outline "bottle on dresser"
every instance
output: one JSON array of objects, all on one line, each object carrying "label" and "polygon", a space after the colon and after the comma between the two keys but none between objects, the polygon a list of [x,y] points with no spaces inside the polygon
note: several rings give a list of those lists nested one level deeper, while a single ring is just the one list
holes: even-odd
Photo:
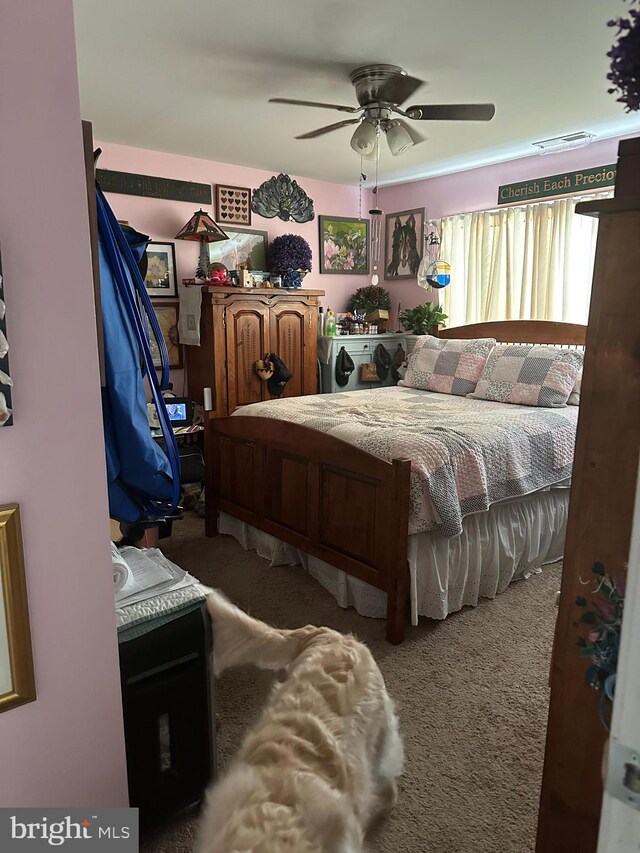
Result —
[{"label": "bottle on dresser", "polygon": [[335,316],[331,308],[328,308],[325,324],[324,334],[327,336],[336,336],[336,325]]}]

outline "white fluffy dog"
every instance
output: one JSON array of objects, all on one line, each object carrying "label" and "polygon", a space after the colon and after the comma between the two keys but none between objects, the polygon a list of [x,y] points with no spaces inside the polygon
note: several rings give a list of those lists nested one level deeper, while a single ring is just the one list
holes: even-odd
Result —
[{"label": "white fluffy dog", "polygon": [[213,621],[215,674],[233,665],[252,663],[263,669],[288,669],[286,681],[276,684],[257,724],[250,731],[227,773],[208,792],[196,848],[199,853],[351,853],[361,851],[366,828],[375,816],[393,807],[396,799],[396,779],[403,770],[403,749],[394,708],[378,667],[367,647],[350,636],[344,636],[328,628],[308,627],[295,630],[277,630],[245,614],[218,592],[210,591],[206,602]]}]

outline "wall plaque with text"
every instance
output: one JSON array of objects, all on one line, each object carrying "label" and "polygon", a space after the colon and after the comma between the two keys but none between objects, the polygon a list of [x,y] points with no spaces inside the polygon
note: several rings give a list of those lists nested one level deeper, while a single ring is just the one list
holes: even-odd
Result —
[{"label": "wall plaque with text", "polygon": [[144,175],[101,169],[96,169],[96,178],[103,192],[110,192],[196,203],[197,204],[212,205],[212,185]]},{"label": "wall plaque with text", "polygon": [[616,164],[600,167],[563,173],[521,182],[499,186],[498,194],[498,205],[510,204],[538,199],[567,195],[574,195],[583,192],[610,188],[615,185],[616,173]]}]

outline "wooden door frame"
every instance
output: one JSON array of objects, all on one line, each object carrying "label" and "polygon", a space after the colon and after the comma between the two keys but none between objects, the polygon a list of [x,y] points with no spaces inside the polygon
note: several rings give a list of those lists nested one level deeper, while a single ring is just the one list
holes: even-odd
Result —
[{"label": "wooden door frame", "polygon": [[579,212],[600,215],[600,220],[587,339],[559,612],[555,635],[551,677],[551,696],[536,848],[537,853],[596,852],[602,796],[601,765],[606,732],[597,715],[599,696],[585,681],[588,661],[581,659],[578,641],[587,626],[579,620],[584,612],[575,599],[584,597],[592,607],[598,599],[590,580],[594,563],[601,562],[608,574],[624,579],[628,562],[640,448],[640,290],[637,271],[640,266],[640,138],[621,142],[616,198],[580,204]]}]

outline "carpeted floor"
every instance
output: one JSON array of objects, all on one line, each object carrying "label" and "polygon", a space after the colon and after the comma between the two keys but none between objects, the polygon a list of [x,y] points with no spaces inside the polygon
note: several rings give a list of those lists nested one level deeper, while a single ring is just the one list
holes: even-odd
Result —
[{"label": "carpeted floor", "polygon": [[[478,608],[466,609],[439,623],[425,620],[416,628],[410,628],[405,642],[396,648],[385,641],[383,621],[362,618],[353,610],[341,610],[330,595],[299,567],[273,568],[252,552],[245,552],[229,536],[205,540],[202,521],[189,513],[182,522],[175,524],[173,537],[160,543],[167,556],[207,584],[223,589],[234,601],[255,615],[283,628],[316,623],[355,633],[371,647],[398,707],[407,760],[396,809],[369,839],[369,850],[383,853],[527,853],[533,851],[548,702],[547,682],[555,615],[554,597],[560,582],[560,566],[546,567],[542,574],[514,584],[495,601],[483,600]],[[218,738],[220,769],[224,769],[262,705],[272,676],[248,668],[226,673],[217,686],[217,711],[221,722]],[[145,838],[142,853],[190,853],[198,814],[191,808]]]}]

